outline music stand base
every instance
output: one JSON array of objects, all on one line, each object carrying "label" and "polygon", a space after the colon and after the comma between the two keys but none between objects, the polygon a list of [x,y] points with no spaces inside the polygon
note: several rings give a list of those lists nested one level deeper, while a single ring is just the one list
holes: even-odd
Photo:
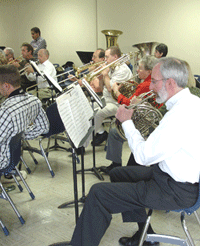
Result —
[{"label": "music stand base", "polygon": [[[60,209],[65,208],[75,203],[75,201],[72,201],[64,203],[57,207]],[[88,198],[86,196],[82,196],[78,201],[78,203],[85,203],[86,198]]]},{"label": "music stand base", "polygon": [[[104,179],[102,175],[101,175],[96,167],[93,167],[89,169],[84,169],[84,171],[89,171],[94,172],[94,174],[99,180],[103,181]],[[82,171],[82,170],[78,170],[77,173],[83,172]]]}]

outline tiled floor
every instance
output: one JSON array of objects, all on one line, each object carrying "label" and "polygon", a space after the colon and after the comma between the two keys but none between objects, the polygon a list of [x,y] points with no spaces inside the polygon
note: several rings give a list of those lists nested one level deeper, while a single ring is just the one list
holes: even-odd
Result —
[{"label": "tiled floor", "polygon": [[[36,154],[35,155],[39,163],[38,166],[34,164],[28,153],[25,153],[25,160],[33,172],[27,176],[27,181],[35,196],[35,200],[32,200],[25,189],[21,194],[17,189],[9,193],[26,222],[24,225],[21,225],[11,206],[4,200],[0,199],[0,216],[10,232],[10,236],[5,236],[0,228],[0,246],[46,246],[54,242],[70,240],[75,224],[75,213],[74,206],[58,210],[58,206],[68,201],[73,201],[74,197],[73,188],[72,161],[70,153],[62,150],[55,150],[50,152],[49,159],[56,176],[52,178],[43,157]],[[118,239],[122,236],[128,236],[137,230],[137,225],[130,223],[122,223],[121,215],[114,215],[110,226],[102,240],[99,246],[118,246]],[[179,215],[176,213],[166,213],[162,211],[155,211],[152,220],[152,225],[156,232],[160,233],[164,233],[181,236],[184,236],[179,221]],[[194,216],[195,215],[187,216],[188,226],[197,246],[200,245],[200,228]],[[108,176],[104,176],[105,180],[101,181],[91,172],[87,172],[85,175],[86,194],[94,182],[110,182]],[[109,161],[105,160],[105,156],[104,145],[96,147],[96,166],[109,165]],[[93,164],[92,159],[92,147],[88,146],[85,155],[85,168],[91,168]],[[123,165],[126,165],[130,152],[127,143],[124,143]],[[81,175],[78,173],[78,179],[79,197],[81,197]],[[30,142],[33,146],[38,146],[38,141],[34,140]],[[80,169],[80,165],[77,163],[77,169]],[[79,211],[80,213],[82,205],[80,203]],[[67,144],[64,145],[68,148]]]}]

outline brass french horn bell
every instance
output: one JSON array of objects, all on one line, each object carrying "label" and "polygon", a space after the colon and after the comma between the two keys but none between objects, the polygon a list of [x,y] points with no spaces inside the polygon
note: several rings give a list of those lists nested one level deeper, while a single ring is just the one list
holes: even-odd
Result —
[{"label": "brass french horn bell", "polygon": [[106,42],[107,48],[111,46],[118,46],[117,41],[119,35],[123,34],[123,32],[118,30],[103,30],[101,31],[106,37]]}]

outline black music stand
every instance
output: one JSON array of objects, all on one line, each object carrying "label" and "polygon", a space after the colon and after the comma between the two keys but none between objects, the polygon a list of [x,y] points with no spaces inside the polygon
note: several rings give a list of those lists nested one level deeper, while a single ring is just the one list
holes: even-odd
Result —
[{"label": "black music stand", "polygon": [[[105,105],[105,102],[102,102],[102,101],[98,96],[93,90],[89,84],[84,78],[82,81],[83,84],[86,88],[89,93],[91,100],[92,104],[92,108],[94,112],[94,102],[96,102],[102,109]],[[84,171],[90,171],[93,172],[96,177],[100,180],[104,180],[103,176],[100,173],[98,169],[97,167],[96,169],[96,165],[95,150],[95,145],[93,145],[93,167],[88,169],[85,169]],[[95,137],[95,133],[93,129],[92,135],[92,139],[94,143]],[[92,120],[92,124],[94,130],[94,125],[94,123],[95,125],[94,118]],[[83,171],[83,169],[79,170],[78,169],[77,173],[82,172],[84,172]]]},{"label": "black music stand", "polygon": [[74,200],[69,202],[66,202],[57,207],[59,208],[59,209],[68,207],[69,206],[75,204],[75,220],[77,224],[77,222],[79,215],[78,205],[79,203],[83,204],[84,203],[86,199],[85,190],[85,185],[84,166],[84,156],[83,145],[93,130],[93,125],[88,131],[88,132],[81,142],[78,148],[81,148],[81,161],[82,177],[82,196],[79,200],[78,198],[77,179],[76,161],[77,159],[75,149],[76,149],[73,143],[68,136],[70,145],[71,145],[72,149],[72,155],[73,173],[74,192]]}]

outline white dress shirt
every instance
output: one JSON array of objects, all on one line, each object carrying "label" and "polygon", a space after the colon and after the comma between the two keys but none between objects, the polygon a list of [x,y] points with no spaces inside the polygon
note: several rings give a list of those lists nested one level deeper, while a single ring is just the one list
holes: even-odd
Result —
[{"label": "white dress shirt", "polygon": [[[111,69],[108,74],[110,78],[110,85],[112,89],[112,85],[116,82],[121,82],[130,80],[132,77],[133,76],[131,71],[127,65],[125,64],[123,64],[118,67],[117,67],[112,71]],[[111,103],[118,104],[116,100],[114,99],[113,98],[111,94],[107,89],[105,85],[103,91],[103,96],[104,96],[107,103]]]},{"label": "white dress shirt", "polygon": [[199,149],[200,133],[199,129],[200,123],[200,98],[197,97],[191,94],[188,88],[182,90],[172,97],[165,103],[168,111],[160,122],[159,126],[156,128],[146,141],[143,138],[139,132],[135,127],[131,119],[122,123],[123,128],[128,141],[129,146],[136,160],[136,162],[142,165],[149,165],[159,163],[159,166],[162,171],[168,173],[174,180],[182,182],[188,182],[192,183],[199,182],[200,168],[200,147]]},{"label": "white dress shirt", "polygon": [[[45,61],[45,62],[41,64],[42,63],[38,64],[38,67],[42,74],[43,74],[44,70],[47,73],[57,81],[56,72],[56,70],[53,64],[48,60]],[[49,85],[47,81],[40,76],[38,78],[38,89],[46,88],[50,86]],[[32,81],[36,81],[36,74],[35,72],[33,73],[28,74],[30,75],[26,75],[29,80]]]}]

